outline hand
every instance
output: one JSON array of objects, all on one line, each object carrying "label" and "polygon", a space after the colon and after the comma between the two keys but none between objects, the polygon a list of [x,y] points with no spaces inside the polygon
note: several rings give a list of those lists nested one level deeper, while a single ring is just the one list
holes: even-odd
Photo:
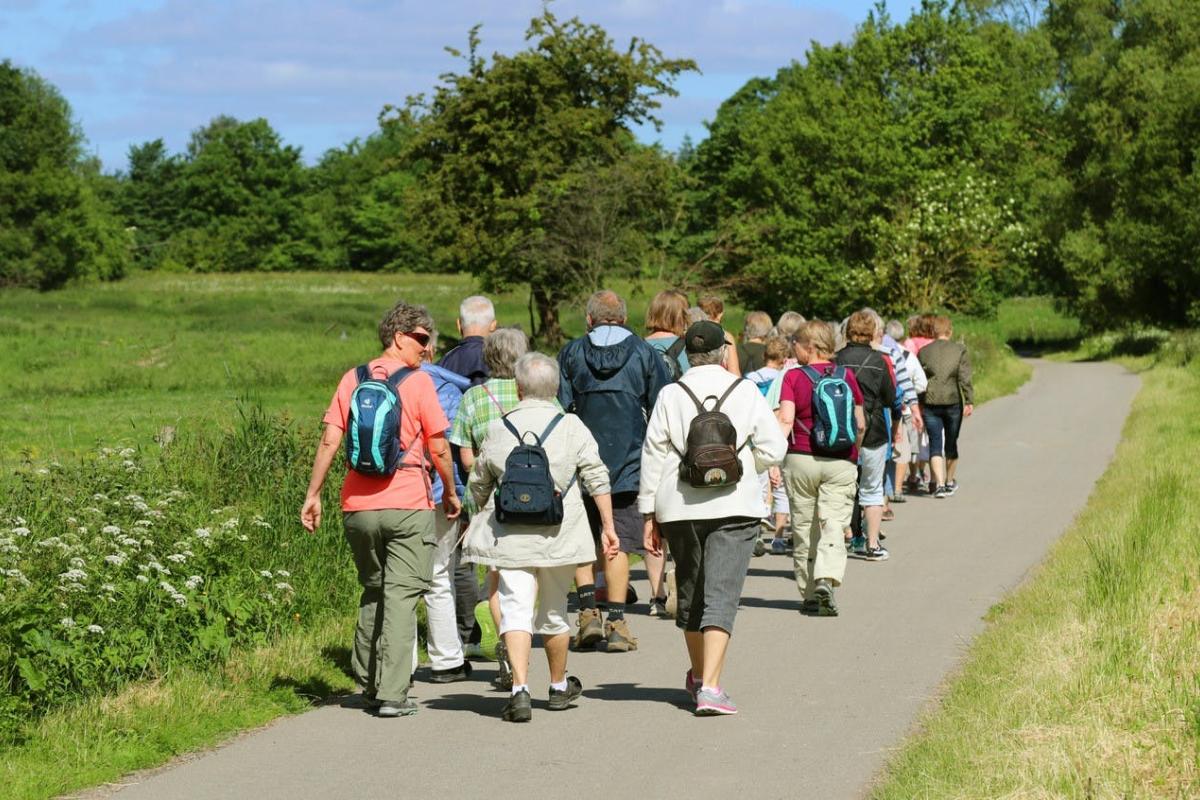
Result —
[{"label": "hand", "polygon": [[768,471],[769,482],[772,489],[776,489],[783,485],[782,475],[779,467],[771,467]]},{"label": "hand", "polygon": [[313,533],[320,524],[322,516],[322,506],[320,496],[307,496],[300,514],[300,520],[302,525],[308,533]]},{"label": "hand", "polygon": [[963,408],[963,414],[964,418],[972,416],[974,407],[973,404],[965,404]]},{"label": "hand", "polygon": [[913,422],[915,430],[919,434],[924,433],[925,427],[923,416],[918,413],[913,415]]},{"label": "hand", "polygon": [[462,509],[462,504],[456,493],[448,491],[444,493],[442,506],[447,520],[452,520],[456,519],[460,516]]},{"label": "hand", "polygon": [[615,559],[620,552],[619,541],[614,527],[610,525],[602,529],[601,538],[601,547],[605,557],[609,560]]},{"label": "hand", "polygon": [[660,557],[663,555],[661,536],[661,531],[656,520],[652,518],[644,520],[644,528],[643,545],[646,552],[653,556]]}]

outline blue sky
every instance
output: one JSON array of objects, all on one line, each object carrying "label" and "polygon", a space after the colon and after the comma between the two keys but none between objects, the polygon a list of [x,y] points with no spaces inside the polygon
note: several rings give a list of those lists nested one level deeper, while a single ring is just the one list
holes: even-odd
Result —
[{"label": "blue sky", "polygon": [[[173,151],[184,148],[189,132],[222,112],[241,118],[266,117],[289,144],[301,146],[309,163],[329,148],[371,133],[383,104],[401,104],[408,95],[429,91],[443,72],[458,68],[443,46],[464,46],[468,28],[482,22],[482,53],[519,50],[528,20],[540,12],[541,0],[324,0],[0,0],[0,56],[37,71],[60,89],[71,104],[93,151],[110,171],[125,168],[128,145],[162,137]],[[604,26],[620,46],[636,35],[658,46],[669,57],[692,57],[704,74],[686,76],[677,84],[681,96],[663,102],[663,132],[641,131],[641,138],[675,149],[686,133],[698,141],[720,102],[752,76],[770,74],[793,59],[800,60],[812,40],[826,44],[847,39],[873,6],[872,0],[558,0],[551,8],[561,19],[576,15]],[[912,1],[894,0],[887,5],[894,18],[907,17]]]}]

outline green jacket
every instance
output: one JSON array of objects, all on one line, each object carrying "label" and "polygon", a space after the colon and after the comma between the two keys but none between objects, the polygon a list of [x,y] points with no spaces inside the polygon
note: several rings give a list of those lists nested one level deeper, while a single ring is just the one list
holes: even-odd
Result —
[{"label": "green jacket", "polygon": [[924,403],[932,405],[948,405],[973,404],[972,370],[965,346],[952,340],[938,339],[919,350],[918,358],[928,378],[928,384],[924,397]]}]

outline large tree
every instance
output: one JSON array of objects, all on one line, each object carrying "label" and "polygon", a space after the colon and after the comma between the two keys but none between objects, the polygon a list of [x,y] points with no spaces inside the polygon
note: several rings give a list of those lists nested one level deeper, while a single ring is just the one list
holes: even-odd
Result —
[{"label": "large tree", "polygon": [[55,88],[30,70],[20,69],[6,59],[0,63],[0,286],[31,286],[44,289],[55,288],[76,277],[116,278],[123,274],[129,262],[129,246],[124,230],[96,190],[98,174],[94,163],[82,158],[82,135],[73,121],[68,103]]},{"label": "large tree", "polygon": [[1044,42],[975,8],[936,0],[926,0],[904,25],[893,24],[881,8],[867,18],[850,43],[826,47],[813,44],[805,63],[786,66],[772,79],[754,79],[722,105],[690,167],[701,188],[684,254],[715,282],[725,283],[745,300],[777,310],[790,306],[820,316],[838,315],[865,301],[893,311],[931,305],[978,311],[1003,288],[1022,284],[1040,250],[1038,227],[1028,224],[1047,177],[1038,129],[1050,107],[1053,65]]},{"label": "large tree", "polygon": [[1200,3],[1165,0],[1065,0],[1051,5],[1045,20],[1061,59],[1062,127],[1071,148],[1063,161],[1073,189],[1061,215],[1065,229],[1058,247],[1067,276],[1067,295],[1087,325],[1095,329],[1142,319],[1171,325],[1200,324],[1200,172]]},{"label": "large tree", "polygon": [[602,28],[574,19],[562,22],[547,10],[530,24],[526,37],[530,47],[511,56],[495,54],[489,63],[478,55],[478,29],[471,30],[464,73],[446,75],[428,102],[419,97],[395,112],[395,118],[416,130],[408,155],[409,163],[424,165],[421,219],[436,246],[435,257],[440,268],[468,268],[491,290],[528,284],[537,324],[536,336],[551,342],[561,339],[559,305],[607,277],[636,271],[650,255],[664,219],[646,210],[669,208],[670,158],[635,143],[630,127],[647,122],[658,127],[659,97],[676,95],[673,84],[679,73],[696,68],[692,61],[667,59],[655,46],[635,38],[621,51]]}]

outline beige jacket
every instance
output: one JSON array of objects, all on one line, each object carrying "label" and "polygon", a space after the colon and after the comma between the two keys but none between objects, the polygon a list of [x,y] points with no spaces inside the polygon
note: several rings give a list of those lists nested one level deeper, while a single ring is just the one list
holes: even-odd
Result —
[{"label": "beige jacket", "polygon": [[[503,568],[560,566],[590,563],[596,559],[595,547],[583,503],[581,487],[593,496],[610,493],[609,473],[600,458],[595,438],[575,414],[567,414],[543,444],[555,483],[560,492],[577,472],[579,477],[563,498],[564,520],[559,527],[499,523],[495,516],[494,493],[504,472],[506,459],[518,441],[500,420],[492,424],[469,477],[468,489],[480,511],[472,518],[464,544],[464,558],[472,562]],[[509,415],[509,420],[519,432],[531,431],[539,436],[559,411],[551,401],[522,400]]]}]

